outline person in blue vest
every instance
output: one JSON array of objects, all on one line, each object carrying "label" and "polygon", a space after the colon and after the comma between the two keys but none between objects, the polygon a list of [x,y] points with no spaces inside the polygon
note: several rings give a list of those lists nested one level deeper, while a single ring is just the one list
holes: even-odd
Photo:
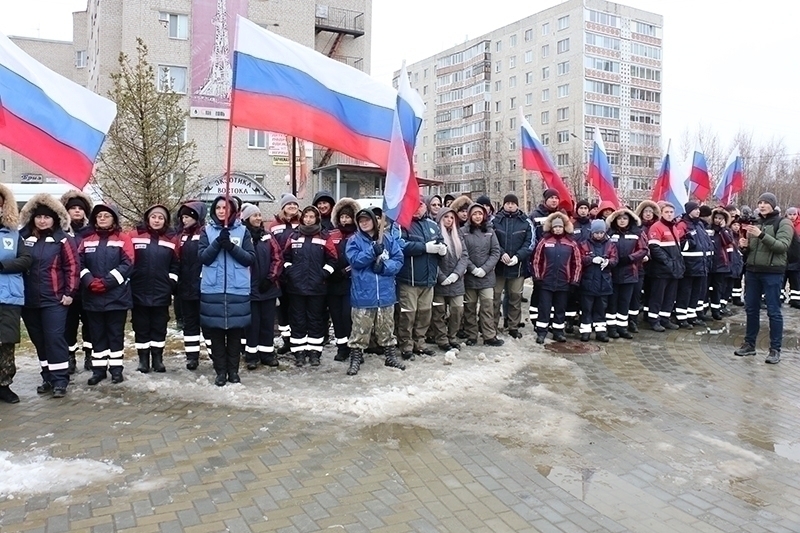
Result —
[{"label": "person in blue vest", "polygon": [[186,357],[186,369],[193,370],[198,368],[201,339],[200,316],[200,281],[202,265],[199,256],[199,243],[200,235],[205,223],[207,209],[205,202],[191,201],[182,205],[178,212],[179,223],[177,236],[180,248],[180,261],[176,297],[179,301],[183,319],[184,348]]},{"label": "person in blue vest", "polygon": [[36,389],[39,394],[52,392],[53,397],[60,398],[66,395],[69,378],[69,349],[65,334],[65,328],[68,311],[78,290],[78,266],[77,251],[69,235],[69,216],[60,202],[49,194],[38,194],[25,204],[20,214],[21,234],[26,247],[30,250],[33,261],[31,267],[25,274],[25,305],[22,311],[22,317],[29,335],[35,347],[41,368],[42,384]]},{"label": "person in blue vest", "polygon": [[251,323],[250,300],[251,284],[250,267],[253,263],[255,253],[250,235],[237,216],[237,206],[233,200],[219,195],[212,204],[211,220],[203,229],[200,236],[198,250],[202,264],[200,304],[200,324],[206,338],[211,341],[211,356],[216,376],[214,383],[218,386],[224,386],[226,382],[239,383],[240,379],[238,372],[242,342],[245,330]]},{"label": "person in blue vest", "polygon": [[15,358],[15,347],[20,341],[20,324],[21,312],[24,301],[24,286],[23,273],[31,267],[32,260],[29,250],[25,247],[18,230],[19,214],[15,198],[11,190],[0,183],[0,401],[11,403],[19,403],[19,398],[10,388],[16,373]]}]

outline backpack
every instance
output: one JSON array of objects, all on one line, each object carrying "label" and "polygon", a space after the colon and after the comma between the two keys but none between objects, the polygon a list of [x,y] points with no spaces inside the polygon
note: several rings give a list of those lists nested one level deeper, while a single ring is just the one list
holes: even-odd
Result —
[{"label": "backpack", "polygon": [[[787,251],[787,265],[800,262],[800,236],[794,231],[794,227],[792,225],[792,236],[793,236]],[[789,220],[782,217],[777,217],[772,222],[774,230],[774,234],[777,235],[780,224],[782,220]]]}]

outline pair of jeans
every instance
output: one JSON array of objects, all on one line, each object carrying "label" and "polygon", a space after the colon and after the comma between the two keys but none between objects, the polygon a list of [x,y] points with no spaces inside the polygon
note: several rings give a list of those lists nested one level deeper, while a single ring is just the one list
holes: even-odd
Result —
[{"label": "pair of jeans", "polygon": [[761,273],[748,271],[745,275],[745,306],[747,321],[746,326],[745,343],[755,346],[760,327],[760,306],[762,294],[766,302],[769,321],[770,349],[780,351],[783,334],[783,320],[780,305],[780,299],[783,282],[783,273]]}]

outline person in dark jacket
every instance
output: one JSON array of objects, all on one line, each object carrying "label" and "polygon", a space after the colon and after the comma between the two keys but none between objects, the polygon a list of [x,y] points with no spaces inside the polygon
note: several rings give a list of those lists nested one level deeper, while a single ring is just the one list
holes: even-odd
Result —
[{"label": "person in dark jacket", "polygon": [[345,253],[346,242],[356,231],[355,215],[360,209],[359,204],[351,198],[341,198],[334,207],[332,214],[335,227],[329,234],[329,238],[337,250],[337,259],[334,265],[334,271],[328,280],[328,293],[326,299],[326,306],[332,323],[336,340],[337,353],[333,360],[340,361],[348,361],[350,357],[350,350],[348,342],[352,327],[350,293],[350,277],[351,269]]},{"label": "person in dark jacket", "polygon": [[332,218],[332,211],[336,202],[331,193],[325,189],[316,193],[311,204],[319,211],[321,220],[320,223],[323,230],[328,231],[333,230],[335,226],[335,219]]},{"label": "person in dark jacket", "polygon": [[254,261],[255,252],[250,234],[237,218],[235,201],[219,195],[214,201],[209,223],[204,226],[201,232],[198,247],[199,257],[202,264],[200,300],[200,324],[206,339],[211,340],[211,356],[216,376],[214,384],[223,387],[227,382],[240,383],[239,368],[242,339],[245,330],[251,323],[250,304],[251,283],[250,268]]},{"label": "person in dark jacket", "polygon": [[20,322],[21,312],[24,302],[24,284],[23,273],[29,269],[32,263],[32,259],[29,249],[25,246],[18,230],[19,222],[19,214],[15,198],[12,192],[7,186],[0,184],[0,241],[5,244],[0,250],[0,401],[8,403],[19,403],[19,397],[10,388],[16,374],[15,357],[15,347],[20,341]]},{"label": "person in dark jacket", "polygon": [[55,398],[65,397],[69,380],[69,351],[64,330],[69,307],[78,289],[78,268],[77,251],[69,236],[69,216],[61,203],[49,194],[38,194],[27,202],[20,213],[21,235],[33,261],[30,268],[24,275],[25,287],[25,305],[22,311],[22,317],[37,354],[41,367],[42,384],[36,389],[39,394],[51,392]]},{"label": "person in dark jacket", "polygon": [[[721,300],[722,307],[721,312],[724,316],[729,316],[733,313],[727,306],[728,302],[734,304],[741,303],[742,290],[741,283],[744,267],[744,258],[739,246],[739,240],[741,233],[741,225],[738,216],[733,216],[731,220],[729,228],[733,239],[731,250],[729,254],[731,270],[728,281],[726,284],[726,293]],[[731,213],[726,208],[726,212]]]},{"label": "person in dark jacket", "polygon": [[581,200],[576,203],[576,208],[575,215],[573,219],[573,237],[576,242],[580,243],[590,239],[591,237],[591,224],[592,220],[589,215],[589,202],[586,200]]},{"label": "person in dark jacket", "polygon": [[186,369],[193,370],[198,368],[201,342],[200,313],[200,282],[202,266],[199,256],[199,242],[201,233],[205,223],[207,209],[205,203],[198,201],[191,201],[182,205],[178,212],[179,223],[178,232],[180,251],[180,261],[176,297],[180,302],[183,318],[184,347],[186,356]]},{"label": "person in dark jacket", "polygon": [[728,285],[731,280],[731,255],[733,251],[734,237],[728,226],[731,216],[725,209],[715,209],[712,214],[712,223],[711,228],[713,232],[712,240],[714,244],[713,262],[709,277],[709,294],[711,314],[714,320],[722,320],[722,302],[726,297],[728,290]]},{"label": "person in dark jacket", "polygon": [[[545,232],[543,226],[548,216],[559,211],[560,199],[556,190],[548,187],[543,194],[543,202],[532,211],[529,217],[533,226],[533,242],[538,244],[543,237]],[[534,279],[534,285],[531,294],[529,306],[529,312],[532,322],[536,322],[538,315],[538,287]],[[574,232],[574,227],[570,224],[571,229],[570,233]],[[578,313],[574,312],[570,314],[575,315]]]},{"label": "person in dark jacket", "polygon": [[[787,265],[786,276],[789,286],[788,301],[791,308],[800,309],[800,257],[789,257]],[[795,233],[795,239],[800,239],[800,210],[796,207],[789,207],[786,212],[786,216],[792,223]]]},{"label": "person in dark jacket", "polygon": [[397,335],[402,357],[406,359],[413,359],[415,354],[433,355],[434,351],[425,348],[425,335],[428,329],[432,314],[433,288],[436,283],[439,257],[446,255],[447,249],[437,224],[427,216],[427,206],[421,198],[418,208],[408,229],[402,227],[400,243],[405,259],[403,266],[397,277],[400,312],[397,327]]},{"label": "person in dark jacket", "polygon": [[444,351],[461,348],[456,336],[462,321],[464,310],[464,296],[465,292],[464,279],[468,263],[467,250],[457,224],[455,212],[450,207],[444,207],[439,211],[438,222],[447,250],[447,254],[439,257],[437,283],[434,289],[431,324],[429,334],[440,349]]},{"label": "person in dark jacket", "polygon": [[484,205],[476,203],[469,208],[469,223],[460,229],[468,257],[466,273],[464,282],[466,290],[464,308],[466,341],[467,345],[477,345],[479,330],[486,346],[500,346],[505,342],[497,337],[497,326],[494,316],[494,292],[496,284],[495,268],[502,254],[495,230],[488,223],[489,213]]},{"label": "person in dark jacket", "polygon": [[618,262],[612,269],[613,292],[610,296],[606,313],[606,319],[608,323],[608,334],[610,338],[621,338],[632,339],[632,333],[629,329],[630,319],[629,307],[631,303],[633,294],[643,274],[643,262],[649,252],[646,239],[640,228],[640,220],[633,211],[623,207],[611,214],[606,220],[609,227],[609,235],[611,240],[617,248]]},{"label": "person in dark jacket", "polygon": [[571,290],[580,284],[582,265],[579,247],[572,238],[573,232],[572,224],[567,216],[559,212],[555,212],[545,218],[542,224],[543,236],[537,245],[531,260],[531,269],[534,281],[538,285],[540,292],[540,308],[538,313],[531,315],[531,321],[535,326],[538,344],[543,344],[550,326],[552,327],[554,339],[559,342],[567,342],[564,333],[567,298]]},{"label": "person in dark jacket", "polygon": [[581,309],[580,340],[587,343],[593,328],[597,342],[609,342],[607,330],[609,320],[606,314],[608,299],[613,293],[614,289],[612,272],[618,261],[617,246],[608,238],[605,221],[596,218],[591,225],[591,238],[579,244],[582,263],[582,272],[580,286]]},{"label": "person in dark jacket", "polygon": [[426,204],[428,208],[428,215],[431,219],[435,221],[438,219],[438,215],[442,207],[442,200],[441,196],[437,195],[433,195],[426,199]]},{"label": "person in dark jacket", "polygon": [[[646,317],[648,310],[648,304],[650,292],[650,282],[651,278],[648,274],[650,262],[649,249],[648,254],[644,257],[638,283],[632,295],[629,311],[628,331],[632,333],[638,333],[638,323],[640,316],[640,311]],[[641,221],[640,231],[644,239],[645,245],[647,245],[648,237],[647,237],[650,227],[659,220],[660,214],[660,207],[654,202],[646,200],[640,203],[636,208],[635,213]]]},{"label": "person in dark jacket", "polygon": [[78,249],[80,263],[81,295],[88,317],[93,346],[92,359],[92,375],[87,382],[94,386],[107,377],[107,371],[111,373],[113,383],[122,383],[123,377],[124,330],[128,310],[132,308],[133,304],[129,279],[133,268],[134,254],[133,246],[128,235],[122,231],[116,207],[104,204],[98,204],[93,207],[89,220],[93,230],[83,240]]},{"label": "person in dark jacket", "polygon": [[242,205],[241,218],[250,235],[254,249],[254,259],[250,273],[251,280],[250,301],[251,321],[246,331],[245,361],[248,370],[256,370],[260,364],[272,367],[279,366],[274,347],[274,329],[277,298],[281,296],[279,281],[283,268],[282,252],[275,237],[263,227],[261,210],[253,204],[246,203]]},{"label": "person in dark jacket", "polygon": [[170,304],[178,283],[179,265],[179,250],[177,239],[168,233],[170,225],[170,214],[164,205],[154,205],[146,210],[142,222],[129,235],[134,248],[134,263],[130,279],[133,302],[131,317],[139,363],[137,370],[147,374],[151,368],[156,372],[164,372],[163,355],[165,346]]},{"label": "person in dark jacket", "polygon": [[[299,203],[297,198],[290,193],[284,193],[280,200],[280,211],[268,225],[267,228],[276,240],[282,251],[292,232],[300,223]],[[288,299],[282,298],[277,302],[276,316],[282,343],[276,352],[281,355],[289,353],[291,346],[290,339],[291,335],[290,326],[290,307]]]},{"label": "person in dark jacket", "polygon": [[394,332],[394,306],[397,300],[396,296],[395,277],[399,272],[403,263],[403,255],[400,245],[388,231],[384,231],[373,211],[369,209],[360,209],[355,217],[359,230],[346,241],[345,252],[348,263],[351,267],[351,280],[352,328],[349,340],[350,352],[350,365],[347,371],[347,375],[356,375],[364,362],[363,353],[370,343],[370,337],[374,334],[377,346],[383,349],[385,357],[385,366],[405,370],[405,366],[398,360],[396,348],[397,341]]},{"label": "person in dark jacket", "polygon": [[307,359],[311,366],[319,366],[327,324],[325,309],[328,279],[334,271],[337,258],[336,248],[321,226],[319,210],[312,206],[308,206],[302,210],[300,225],[292,232],[283,249],[284,272],[285,283],[282,288],[284,294],[288,294],[290,306],[291,350],[295,357],[295,366],[302,367]]},{"label": "person in dark jacket", "polygon": [[496,277],[496,283],[494,289],[494,318],[496,326],[499,325],[502,294],[505,290],[508,306],[504,310],[509,335],[514,338],[522,338],[518,325],[522,322],[522,296],[524,285],[524,280],[529,274],[527,266],[530,260],[533,231],[528,218],[519,208],[519,202],[517,196],[513,194],[509,194],[504,197],[503,207],[494,218],[493,227],[501,249],[501,257],[495,269]]},{"label": "person in dark jacket", "polygon": [[660,220],[652,225],[648,232],[649,261],[650,269],[647,274],[651,281],[650,295],[648,305],[648,321],[654,331],[663,332],[667,329],[678,329],[678,326],[670,321],[670,317],[675,304],[678,282],[683,276],[685,268],[679,247],[682,235],[680,229],[674,220],[674,206],[668,202],[664,202],[660,209]]},{"label": "person in dark jacket", "polygon": [[[65,335],[69,350],[69,361],[68,374],[74,374],[76,369],[76,354],[79,347],[78,338],[78,330],[80,325],[81,335],[81,346],[84,353],[84,370],[91,370],[91,357],[92,347],[88,324],[88,320],[78,290],[68,310],[65,328]],[[93,230],[87,221],[93,204],[92,199],[86,194],[76,189],[72,189],[63,194],[60,201],[69,215],[70,227],[69,232],[76,250],[85,236]]]},{"label": "person in dark jacket", "polygon": [[705,224],[700,217],[700,207],[697,203],[689,201],[684,205],[685,213],[677,225],[681,236],[680,247],[685,266],[684,275],[679,281],[675,307],[676,317],[681,328],[692,329],[694,325],[704,325],[703,320],[697,316],[702,315],[704,306],[703,298],[708,287],[709,264],[713,249],[713,242],[707,233]]},{"label": "person in dark jacket", "polygon": [[447,193],[444,197],[443,202],[443,206],[446,207],[450,207],[452,203],[456,198],[452,195]]}]

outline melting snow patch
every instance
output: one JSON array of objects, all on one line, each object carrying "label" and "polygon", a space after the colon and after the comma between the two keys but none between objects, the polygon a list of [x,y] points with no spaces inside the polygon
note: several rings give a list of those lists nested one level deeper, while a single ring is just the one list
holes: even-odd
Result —
[{"label": "melting snow patch", "polygon": [[115,465],[88,459],[62,459],[50,457],[42,454],[25,454],[16,456],[9,452],[0,451],[0,496],[10,496],[14,494],[36,494],[50,492],[67,491],[93,483],[108,480],[123,473],[123,469]]}]

